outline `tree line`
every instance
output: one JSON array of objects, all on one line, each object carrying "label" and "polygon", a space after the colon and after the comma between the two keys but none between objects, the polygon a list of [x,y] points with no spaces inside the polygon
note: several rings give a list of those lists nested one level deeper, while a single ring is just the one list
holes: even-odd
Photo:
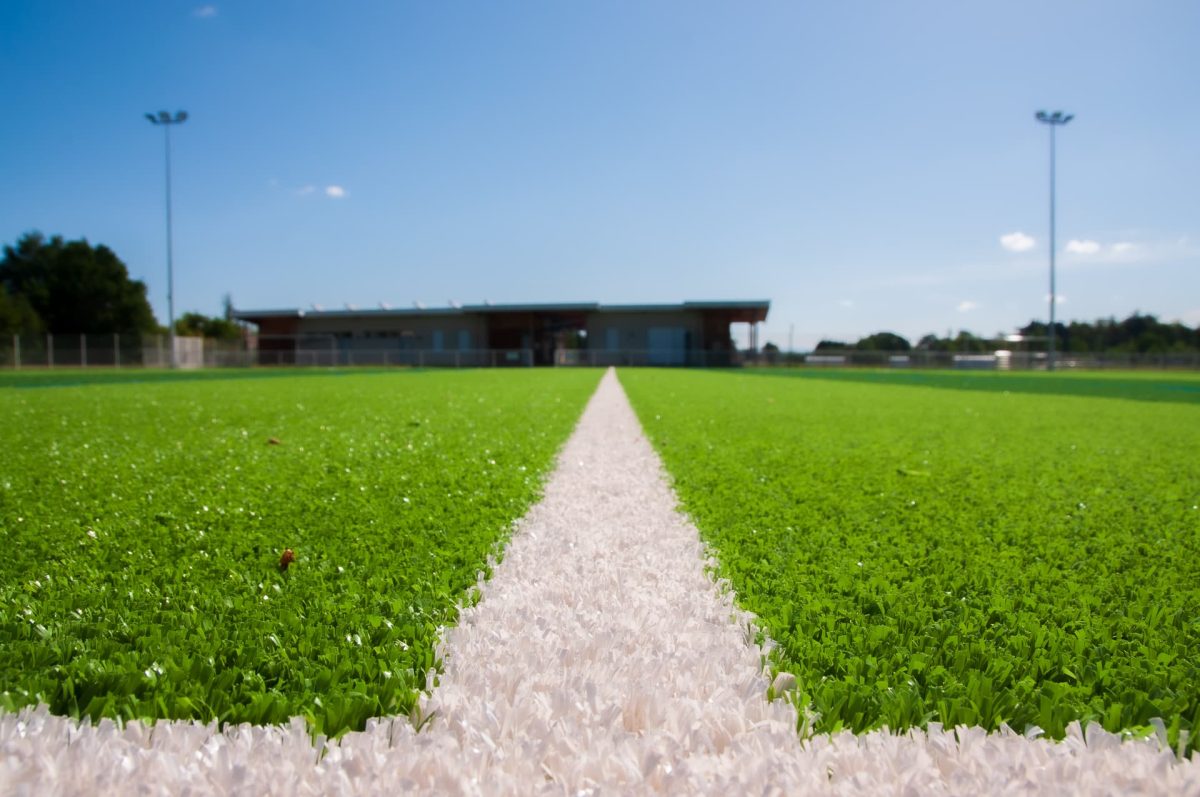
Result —
[{"label": "tree line", "polygon": [[[142,281],[131,279],[127,267],[111,249],[104,245],[93,246],[85,239],[65,241],[62,236],[47,237],[35,231],[24,235],[13,245],[5,245],[0,263],[0,334],[98,334],[113,333],[128,336],[166,334],[168,330],[157,321],[147,297],[147,287]],[[227,296],[225,318],[209,317],[191,311],[175,320],[176,334],[226,339],[239,339],[243,329],[231,319],[232,303]]]},{"label": "tree line", "polygon": [[[1101,354],[1159,354],[1200,352],[1200,327],[1193,329],[1179,322],[1163,323],[1154,315],[1135,312],[1123,321],[1110,318],[1087,322],[1054,323],[1056,350],[1065,352]],[[911,350],[962,353],[986,353],[1001,349],[1042,352],[1048,349],[1049,324],[1039,321],[1033,321],[1018,330],[1019,340],[1008,340],[1006,336],[984,337],[963,329],[953,336],[939,337],[934,334],[926,334],[914,345],[903,337],[891,332],[879,332],[863,338],[854,343],[832,340],[821,340],[814,351],[822,352],[869,351],[904,352]]]}]

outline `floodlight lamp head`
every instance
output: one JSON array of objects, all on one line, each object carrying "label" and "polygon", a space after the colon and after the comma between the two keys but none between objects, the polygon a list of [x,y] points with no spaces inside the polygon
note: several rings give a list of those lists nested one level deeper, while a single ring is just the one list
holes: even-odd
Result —
[{"label": "floodlight lamp head", "polygon": [[1045,111],[1038,111],[1035,116],[1038,121],[1052,125],[1063,125],[1070,121],[1074,118],[1073,114],[1066,114],[1062,111],[1056,111],[1052,113],[1048,113]]},{"label": "floodlight lamp head", "polygon": [[159,123],[157,118],[154,114],[146,113],[145,116],[151,123],[156,125]]},{"label": "floodlight lamp head", "polygon": [[187,120],[188,116],[187,112],[182,110],[177,112],[174,121],[178,123],[183,122]]},{"label": "floodlight lamp head", "polygon": [[165,111],[160,111],[158,114],[158,121],[164,124],[168,124],[172,121],[171,117],[169,113]]}]

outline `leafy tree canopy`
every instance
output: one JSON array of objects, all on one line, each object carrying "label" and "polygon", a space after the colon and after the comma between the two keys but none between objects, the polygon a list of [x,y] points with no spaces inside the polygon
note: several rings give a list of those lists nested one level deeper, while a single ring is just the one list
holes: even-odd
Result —
[{"label": "leafy tree canopy", "polygon": [[[1194,330],[1180,323],[1162,323],[1155,316],[1136,312],[1121,322],[1114,318],[1100,319],[1093,323],[1072,322],[1068,325],[1055,323],[1056,344],[1060,350],[1074,352],[1142,353],[1153,354],[1196,351],[1200,349],[1200,329]],[[1043,322],[1032,321],[1019,331],[1036,342],[1039,348],[1044,348],[1049,326]]]},{"label": "leafy tree canopy", "polygon": [[885,331],[876,333],[861,339],[854,346],[855,350],[866,351],[902,352],[911,350],[910,342],[903,337],[894,333]]},{"label": "leafy tree canopy", "polygon": [[[1055,324],[1056,348],[1059,352],[1109,354],[1162,354],[1200,352],[1200,328],[1192,329],[1181,323],[1162,323],[1154,316],[1136,312],[1121,322],[1114,318],[1099,319],[1092,323],[1075,321]],[[983,352],[1003,348],[1018,348],[1025,351],[1044,352],[1048,347],[1049,325],[1041,321],[1032,321],[1018,330],[1023,340],[1010,342],[996,338],[978,337],[965,330],[952,337],[940,338],[932,334],[924,335],[917,344],[917,349],[946,352]]]},{"label": "leafy tree canopy", "polygon": [[0,334],[7,335],[26,333],[38,333],[44,331],[41,320],[24,295],[11,295],[4,284],[0,282]]},{"label": "leafy tree canopy", "polygon": [[243,328],[235,322],[226,318],[211,317],[195,312],[187,312],[175,321],[175,331],[177,335],[196,336],[201,336],[206,338],[224,340],[237,340],[241,338],[243,333]]},{"label": "leafy tree canopy", "polygon": [[0,286],[5,294],[0,299],[0,323],[18,323],[23,327],[12,331],[47,331],[53,333],[111,333],[132,334],[156,332],[158,326],[146,296],[147,291],[144,282],[130,279],[128,269],[112,250],[103,245],[93,247],[85,239],[65,242],[60,235],[47,239],[38,231],[25,234],[14,246],[5,245],[0,263]]},{"label": "leafy tree canopy", "polygon": [[971,353],[989,353],[1008,344],[999,343],[993,338],[978,336],[967,330],[960,330],[954,337],[939,338],[932,334],[925,335],[919,340],[916,349],[940,352]]}]

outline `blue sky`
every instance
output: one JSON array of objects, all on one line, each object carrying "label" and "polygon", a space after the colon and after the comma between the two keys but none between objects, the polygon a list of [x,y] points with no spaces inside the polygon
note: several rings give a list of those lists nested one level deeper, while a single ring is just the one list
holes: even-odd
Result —
[{"label": "blue sky", "polygon": [[1200,2],[512,2],[68,2],[8,0],[0,7],[0,239],[9,244],[30,229],[108,244],[146,284],[160,321],[167,317],[162,132],[143,119],[147,111],[186,109],[192,118],[173,134],[176,309],[218,313],[225,292],[242,308],[531,301],[632,302],[767,298],[773,303],[762,339],[806,349],[822,337],[851,339],[885,328],[910,337],[962,329],[990,335],[1048,315],[1048,130],[1032,118],[1042,108],[1077,114],[1058,136],[1059,318],[1091,319],[1140,311],[1200,326]]}]

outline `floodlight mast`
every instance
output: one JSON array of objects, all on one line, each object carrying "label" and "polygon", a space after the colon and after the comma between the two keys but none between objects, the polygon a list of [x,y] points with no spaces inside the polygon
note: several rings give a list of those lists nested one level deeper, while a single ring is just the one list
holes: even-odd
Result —
[{"label": "floodlight mast", "polygon": [[1055,239],[1055,128],[1064,125],[1073,119],[1073,114],[1066,114],[1062,111],[1055,111],[1051,113],[1044,111],[1038,111],[1035,116],[1038,122],[1047,124],[1050,130],[1050,279],[1047,369],[1051,371],[1055,370],[1055,318],[1056,296],[1055,263],[1056,244]]},{"label": "floodlight mast", "polygon": [[171,184],[170,130],[172,125],[180,124],[188,119],[187,111],[179,111],[173,116],[165,111],[160,111],[157,115],[149,113],[144,115],[154,125],[163,127],[165,138],[166,192],[167,270],[168,325],[170,352],[170,368],[178,368],[175,339],[173,292],[172,215]]}]

